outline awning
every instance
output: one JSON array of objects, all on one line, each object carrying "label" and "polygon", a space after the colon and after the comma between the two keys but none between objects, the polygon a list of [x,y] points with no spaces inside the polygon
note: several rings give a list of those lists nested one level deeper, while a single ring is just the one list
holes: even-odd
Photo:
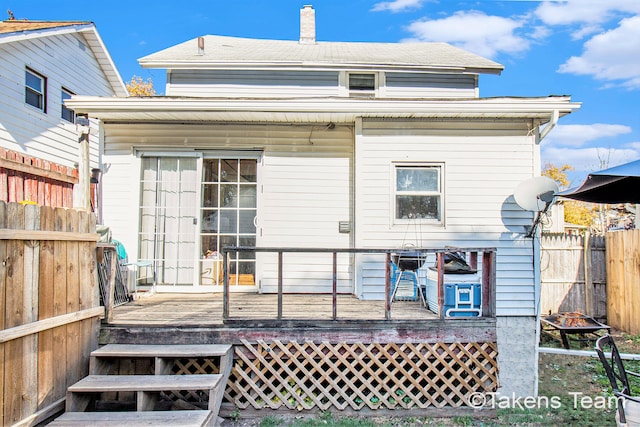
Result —
[{"label": "awning", "polygon": [[587,202],[611,204],[622,203],[640,203],[640,160],[635,161],[600,171],[590,173],[581,186],[570,189],[557,193],[556,196],[564,197]]}]

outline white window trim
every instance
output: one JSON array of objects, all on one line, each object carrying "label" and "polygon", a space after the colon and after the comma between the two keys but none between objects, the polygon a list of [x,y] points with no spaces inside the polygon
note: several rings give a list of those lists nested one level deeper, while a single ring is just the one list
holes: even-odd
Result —
[{"label": "white window trim", "polygon": [[[391,185],[390,190],[390,219],[392,225],[422,224],[443,227],[445,226],[446,211],[445,204],[445,162],[410,162],[398,161],[391,163],[390,172],[390,181]],[[406,219],[396,218],[396,208],[397,182],[397,169],[404,167],[436,167],[440,169],[439,178],[439,192],[413,192],[417,195],[423,195],[436,194],[440,196],[440,202],[441,216],[440,220],[423,218],[419,219]]]},{"label": "white window trim", "polygon": [[[25,85],[24,83],[25,91],[25,104],[32,108],[33,108],[46,114],[47,112],[47,78],[42,74],[36,71],[29,67],[25,67]],[[30,90],[40,95],[42,98],[42,107],[35,106],[27,102],[26,97],[26,92]],[[42,83],[41,91],[38,91],[30,86],[27,85],[26,76],[26,72],[40,79]]]},{"label": "white window trim", "polygon": [[[376,98],[380,96],[380,85],[381,77],[379,72],[359,71],[349,71],[344,73],[344,95],[349,97],[362,98]],[[368,74],[374,76],[374,87],[373,91],[351,91],[349,87],[349,80],[351,74]]]},{"label": "white window trim", "polygon": [[[76,94],[62,86],[61,91],[61,100],[60,104],[61,108],[61,119],[68,123],[74,124],[76,121],[75,111],[72,109],[68,108],[64,106],[64,98],[62,97],[65,93],[71,97],[72,96]],[[67,120],[64,116],[63,111],[64,113],[65,109],[71,112],[72,114],[72,121]]]}]

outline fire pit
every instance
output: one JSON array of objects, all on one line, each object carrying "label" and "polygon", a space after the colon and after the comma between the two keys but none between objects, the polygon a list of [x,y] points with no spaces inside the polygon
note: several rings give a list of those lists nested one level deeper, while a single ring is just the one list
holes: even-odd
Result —
[{"label": "fire pit", "polygon": [[570,349],[567,334],[579,334],[584,335],[593,334],[595,339],[600,336],[597,332],[601,330],[608,330],[610,327],[599,322],[591,317],[578,312],[568,312],[552,314],[541,319],[543,331],[555,330],[559,331],[564,349]]}]

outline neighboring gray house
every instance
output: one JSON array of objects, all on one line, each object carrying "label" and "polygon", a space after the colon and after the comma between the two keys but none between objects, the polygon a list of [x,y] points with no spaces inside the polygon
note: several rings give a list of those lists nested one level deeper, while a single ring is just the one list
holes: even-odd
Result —
[{"label": "neighboring gray house", "polygon": [[[424,247],[497,247],[495,310],[501,392],[530,395],[536,392],[539,273],[537,240],[524,237],[534,215],[519,208],[511,195],[520,182],[540,174],[541,126],[554,126],[558,119],[580,107],[566,96],[480,98],[479,75],[501,73],[502,65],[444,43],[359,43],[315,41],[314,10],[307,6],[302,9],[300,41],[263,40],[205,35],[139,59],[142,67],[167,69],[166,96],[135,98],[74,96],[66,105],[102,121],[104,220],[132,254],[157,263],[157,292],[221,292],[216,255],[224,246],[358,248],[401,247],[409,242]],[[338,263],[338,291],[369,300],[384,299],[384,263],[361,253]],[[231,290],[269,293],[277,291],[277,267],[273,259],[258,253],[235,259],[230,266]],[[285,292],[322,293],[330,292],[329,258],[290,255],[287,260]]]},{"label": "neighboring gray house", "polygon": [[[53,183],[54,190],[45,196],[42,190],[36,194],[28,188],[21,188],[12,181],[7,183],[7,171],[21,178],[23,174],[40,179],[52,179],[64,186],[73,187],[79,180],[77,169],[83,162],[80,157],[79,132],[74,111],[62,105],[64,101],[74,95],[111,96],[127,96],[127,91],[114,64],[93,23],[72,21],[63,22],[16,20],[8,20],[0,22],[0,124],[0,149],[4,149],[0,158],[0,200],[15,201],[28,200],[42,204],[71,207],[69,200],[55,200],[55,188],[60,187]],[[89,168],[98,168],[100,163],[97,132],[89,137]]]}]

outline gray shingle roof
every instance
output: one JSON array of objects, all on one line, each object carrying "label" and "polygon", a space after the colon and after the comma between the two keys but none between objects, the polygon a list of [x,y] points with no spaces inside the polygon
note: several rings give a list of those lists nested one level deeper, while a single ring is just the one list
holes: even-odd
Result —
[{"label": "gray shingle roof", "polygon": [[204,54],[198,54],[198,39],[193,39],[139,59],[140,64],[145,67],[170,68],[243,66],[249,67],[332,67],[395,68],[424,70],[445,68],[462,69],[473,72],[498,73],[503,69],[502,65],[446,43],[378,43],[356,42],[318,42],[314,44],[302,44],[296,41],[255,39],[208,35],[204,37]]}]

